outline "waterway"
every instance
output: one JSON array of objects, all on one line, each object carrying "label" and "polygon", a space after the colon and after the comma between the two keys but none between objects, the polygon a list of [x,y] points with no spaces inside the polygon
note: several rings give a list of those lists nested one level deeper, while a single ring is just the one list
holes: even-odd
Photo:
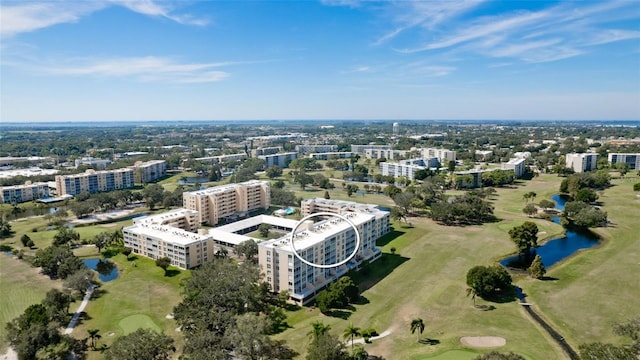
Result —
[{"label": "waterway", "polygon": [[82,260],[84,264],[89,268],[96,271],[101,281],[106,282],[116,279],[119,275],[117,267],[114,263],[108,260],[104,259],[92,258]]},{"label": "waterway", "polygon": [[[565,228],[567,236],[550,240],[539,247],[532,250],[536,254],[541,256],[543,264],[547,268],[552,266],[582,249],[590,248],[599,244],[599,239],[595,234],[588,230],[571,228]],[[563,212],[567,198],[558,194],[552,196],[552,200],[556,203],[556,209]],[[506,266],[518,261],[518,255],[514,255],[501,261],[502,265]],[[557,216],[551,220],[559,225],[560,218]]]}]

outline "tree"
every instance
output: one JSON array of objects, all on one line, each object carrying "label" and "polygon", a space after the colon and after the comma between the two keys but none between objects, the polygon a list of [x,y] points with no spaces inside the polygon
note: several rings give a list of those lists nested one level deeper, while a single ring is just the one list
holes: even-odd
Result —
[{"label": "tree", "polygon": [[533,261],[528,269],[527,269],[530,275],[531,276],[537,279],[539,279],[543,278],[546,272],[546,270],[543,263],[541,258],[540,255],[536,255]]},{"label": "tree", "polygon": [[161,257],[163,258],[156,259],[156,266],[157,266],[163,269],[165,273],[165,276],[167,276],[167,270],[171,263],[171,259],[167,257]]},{"label": "tree", "polygon": [[633,190],[636,191],[640,191],[640,183],[637,183],[633,185]]},{"label": "tree", "polygon": [[266,169],[265,174],[271,179],[273,179],[282,176],[283,172],[282,168],[281,168],[278,166],[273,166]]},{"label": "tree", "polygon": [[329,331],[331,327],[330,326],[325,324],[320,321],[316,321],[311,324],[312,326],[312,330],[311,330],[306,334],[311,337],[312,340],[316,339],[325,334]]},{"label": "tree", "polygon": [[524,207],[522,211],[528,216],[530,217],[538,212],[537,208],[534,203],[529,203]]},{"label": "tree", "polygon": [[76,242],[80,240],[80,236],[79,233],[71,229],[65,227],[61,227],[58,231],[54,237],[53,241],[53,245],[56,246],[63,245],[67,244],[71,242]]},{"label": "tree", "polygon": [[526,221],[521,225],[513,228],[509,230],[509,234],[512,240],[518,248],[520,254],[526,257],[530,256],[530,252],[531,248],[537,247],[537,238],[538,228],[536,224],[530,221]]},{"label": "tree", "polygon": [[454,170],[455,172],[456,162],[452,160],[447,163],[447,168],[450,173],[452,173]]},{"label": "tree", "polygon": [[330,199],[331,198],[329,193],[326,189],[324,195],[325,200],[326,199]]},{"label": "tree", "polygon": [[492,351],[478,356],[473,360],[525,360],[525,358],[517,354],[512,352],[506,353],[501,353],[497,351]]},{"label": "tree", "polygon": [[68,314],[70,303],[74,301],[74,299],[68,292],[64,292],[57,289],[52,289],[46,293],[45,298],[41,303],[46,307],[48,315],[50,319],[59,323],[64,323],[68,321]]},{"label": "tree", "polygon": [[425,326],[423,319],[419,318],[416,318],[411,321],[410,326],[411,333],[413,334],[417,332],[417,340],[415,341],[419,341],[419,336],[424,332]]},{"label": "tree", "polygon": [[396,186],[390,183],[390,184],[386,186],[383,190],[383,193],[393,199],[397,194],[402,192],[402,190]]},{"label": "tree", "polygon": [[343,337],[345,340],[350,338],[351,342],[352,351],[353,353],[354,343],[354,337],[360,336],[360,328],[354,326],[351,322],[347,328],[346,327],[343,333]]},{"label": "tree", "polygon": [[112,238],[111,234],[110,234],[106,232],[102,232],[98,234],[93,238],[92,242],[96,247],[98,249],[98,253],[100,253],[102,249],[108,247],[111,243],[111,238]]},{"label": "tree", "polygon": [[408,192],[403,192],[395,195],[393,198],[394,203],[403,210],[404,214],[409,214],[411,213],[411,209],[412,201],[415,197],[415,194]]},{"label": "tree", "polygon": [[68,246],[51,246],[44,249],[40,249],[36,253],[33,261],[33,265],[41,268],[42,273],[54,279],[57,278],[64,279],[79,269],[83,268],[84,266],[83,262],[75,256]]},{"label": "tree", "polygon": [[89,287],[93,284],[94,273],[90,270],[86,268],[78,270],[71,274],[67,277],[64,283],[65,288],[76,291],[82,295],[84,295]]},{"label": "tree", "polygon": [[575,200],[587,203],[591,203],[595,202],[598,198],[598,196],[594,190],[588,188],[584,188],[579,190],[578,190],[575,195]]},{"label": "tree", "polygon": [[478,295],[475,289],[470,287],[466,289],[466,291],[467,297],[471,296],[474,307],[476,307],[476,296]]},{"label": "tree", "polygon": [[105,351],[105,360],[166,360],[170,359],[170,353],[175,352],[174,340],[169,336],[147,329],[139,329],[129,334],[121,337],[115,340],[111,347]]},{"label": "tree", "polygon": [[88,332],[90,341],[90,345],[93,350],[96,350],[96,340],[100,339],[102,335],[98,334],[100,330],[98,329],[89,329],[87,330]]},{"label": "tree", "polygon": [[148,184],[144,189],[142,193],[145,200],[150,210],[154,209],[156,204],[161,204],[164,198],[164,188],[159,184]]},{"label": "tree", "polygon": [[587,344],[582,344],[578,347],[580,355],[580,359],[585,360],[608,360],[612,359],[621,360],[637,360],[637,353],[632,350],[631,348],[619,347],[612,344],[594,343]]},{"label": "tree", "polygon": [[122,254],[126,256],[127,260],[129,260],[129,255],[132,253],[133,249],[129,247],[123,247],[121,251]]},{"label": "tree", "polygon": [[551,200],[544,199],[540,201],[539,206],[544,209],[546,210],[547,209],[555,208],[555,202]]},{"label": "tree", "polygon": [[466,284],[478,295],[484,298],[491,296],[498,290],[504,290],[511,286],[512,279],[508,272],[501,266],[497,265],[487,267],[483,266],[476,266],[470,269],[467,273],[467,277]]},{"label": "tree", "polygon": [[24,247],[29,247],[28,243],[33,243],[33,242],[30,237],[26,234],[23,234],[21,238],[20,237],[20,242],[22,243]]},{"label": "tree", "polygon": [[238,255],[244,255],[245,259],[253,261],[255,256],[258,254],[258,245],[254,240],[250,239],[250,240],[245,241],[238,245],[234,248],[234,252]]},{"label": "tree", "polygon": [[358,187],[357,185],[349,184],[347,184],[345,189],[349,197],[353,194],[357,192],[359,188]]},{"label": "tree", "polygon": [[258,229],[258,230],[261,236],[267,238],[269,235],[270,231],[272,227],[271,225],[266,223],[261,223]]},{"label": "tree", "polygon": [[10,224],[9,221],[2,216],[0,214],[0,239],[3,239],[12,236],[13,232]]},{"label": "tree", "polygon": [[305,358],[307,360],[348,360],[348,355],[346,354],[344,344],[334,335],[327,333],[323,333],[312,340],[307,349],[307,354]]},{"label": "tree", "polygon": [[251,314],[243,314],[236,318],[235,325],[227,334],[229,339],[234,345],[236,357],[242,359],[254,359],[258,360],[265,359],[283,360],[287,359],[291,359],[297,354],[281,342],[271,340],[267,333],[270,326],[269,321],[263,316]]}]

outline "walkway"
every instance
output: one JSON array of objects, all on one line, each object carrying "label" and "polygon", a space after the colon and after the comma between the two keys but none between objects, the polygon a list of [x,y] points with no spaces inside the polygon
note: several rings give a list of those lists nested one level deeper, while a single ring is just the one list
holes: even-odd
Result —
[{"label": "walkway", "polygon": [[87,289],[87,291],[82,302],[79,307],[74,314],[72,318],[64,332],[64,334],[71,334],[81,314],[84,310],[90,299],[95,288],[95,287],[96,286],[92,285]]},{"label": "walkway", "polygon": [[[386,330],[378,335],[370,338],[369,341],[373,341],[387,336],[391,334],[391,330],[389,329]],[[358,338],[360,339],[356,339],[352,342],[355,344],[364,344],[365,342],[364,338]]]}]

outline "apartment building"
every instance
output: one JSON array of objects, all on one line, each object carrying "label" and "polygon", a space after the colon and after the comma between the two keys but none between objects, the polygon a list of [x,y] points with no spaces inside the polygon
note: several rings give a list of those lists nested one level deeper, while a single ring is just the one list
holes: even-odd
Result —
[{"label": "apartment building", "polygon": [[513,158],[508,161],[509,162],[503,163],[501,163],[501,169],[504,170],[513,170],[514,172],[515,178],[520,178],[525,174],[526,168],[525,166],[526,158]]},{"label": "apartment building", "polygon": [[410,151],[402,150],[382,149],[374,148],[364,149],[364,157],[370,159],[388,159],[392,160],[401,157],[407,156],[407,154],[410,154]]},{"label": "apartment building", "polygon": [[270,205],[270,191],[269,182],[256,180],[251,180],[243,183],[218,186],[196,191],[188,192],[183,192],[183,207],[198,212],[199,222],[204,224],[215,225],[222,219],[246,216],[249,211],[260,209],[267,209]]},{"label": "apartment building", "polygon": [[597,166],[598,154],[592,153],[570,153],[565,155],[565,165],[567,168],[571,168],[577,173],[588,171],[596,170]]},{"label": "apartment building", "polygon": [[298,157],[298,152],[285,152],[287,153],[282,153],[267,155],[261,155],[257,157],[260,159],[264,159],[266,167],[278,166],[282,168],[287,168],[290,162]]},{"label": "apartment building", "polygon": [[74,162],[76,168],[83,165],[87,165],[95,168],[104,170],[111,162],[110,160],[106,159],[102,159],[90,157],[84,157],[80,159],[76,159]]},{"label": "apartment building", "polygon": [[275,147],[260,147],[256,149],[252,149],[251,152],[251,157],[255,157],[263,155],[270,155],[279,153],[283,149],[279,146]]},{"label": "apartment building", "polygon": [[393,146],[389,145],[351,145],[351,152],[355,153],[364,154],[367,149],[380,150],[391,150]]},{"label": "apartment building", "polygon": [[295,256],[289,240],[291,234],[279,239],[261,242],[258,247],[259,265],[272,292],[289,291],[289,301],[299,304],[306,304],[331,283],[355,268],[364,261],[374,261],[381,255],[380,249],[375,247],[375,240],[389,232],[389,212],[383,211],[372,205],[364,205],[355,203],[317,198],[303,201],[303,214],[325,211],[343,215],[355,225],[361,240],[356,252],[356,233],[349,223],[338,217],[330,218],[316,222],[308,221],[301,225],[292,236],[297,253],[306,260],[313,263],[326,265],[339,263],[355,251],[356,255],[345,264],[327,269],[308,265]]},{"label": "apartment building", "polygon": [[295,150],[297,151],[296,152],[305,154],[306,153],[320,153],[337,152],[338,150],[338,146],[336,145],[327,145],[323,144],[319,145],[310,145],[304,144],[306,145],[296,145]]},{"label": "apartment building", "polygon": [[354,154],[352,152],[325,152],[321,153],[311,153],[309,154],[309,158],[310,158],[318,160],[341,159],[351,158]]},{"label": "apartment building", "polygon": [[130,188],[134,187],[134,170],[129,168],[124,168],[115,170],[97,171],[90,169],[84,173],[68,175],[59,175],[55,177],[57,196],[66,195],[70,195],[74,196],[83,192],[92,193]]},{"label": "apartment building", "polygon": [[196,211],[185,209],[177,209],[166,213],[138,218],[133,220],[133,225],[123,228],[124,245],[131,248],[133,253],[153,259],[168,257],[171,261],[171,265],[184,269],[189,269],[200,265],[212,259],[215,253],[212,238],[204,231],[197,233],[199,226],[198,215]]},{"label": "apartment building", "polygon": [[617,163],[625,163],[629,165],[629,169],[634,170],[640,170],[640,153],[608,153],[608,161],[611,165],[615,165]]},{"label": "apartment building", "polygon": [[151,160],[153,161],[144,162],[138,161],[130,168],[134,169],[134,177],[135,183],[143,184],[153,182],[166,176],[166,161],[162,160]]},{"label": "apartment building", "polygon": [[415,180],[415,173],[418,171],[430,168],[431,167],[436,167],[440,164],[436,164],[436,166],[430,166],[429,164],[421,165],[409,162],[410,163],[401,163],[381,162],[379,166],[382,175],[387,176],[392,176],[397,177],[404,176],[411,180]]},{"label": "apartment building", "polygon": [[214,156],[195,158],[194,160],[198,161],[202,161],[209,162],[215,164],[227,162],[240,161],[247,159],[248,157],[246,153],[238,153],[234,154],[229,154]]},{"label": "apartment building", "polygon": [[49,188],[47,184],[43,182],[39,183],[32,183],[28,180],[25,184],[21,185],[8,186],[0,187],[0,203],[20,203],[49,197]]},{"label": "apartment building", "polygon": [[456,161],[456,152],[447,149],[431,148],[422,148],[422,156],[425,158],[430,158],[435,157],[439,159],[442,164],[446,164],[451,161]]}]

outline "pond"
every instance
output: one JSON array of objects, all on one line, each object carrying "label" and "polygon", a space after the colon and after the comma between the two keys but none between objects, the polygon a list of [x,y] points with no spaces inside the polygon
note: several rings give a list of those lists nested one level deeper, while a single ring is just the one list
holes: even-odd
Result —
[{"label": "pond", "polygon": [[204,183],[209,181],[210,180],[206,177],[184,177],[180,179],[179,178],[178,184],[182,185],[191,184],[199,184]]},{"label": "pond", "polygon": [[116,265],[112,262],[105,259],[91,258],[89,259],[84,259],[83,261],[85,265],[89,268],[98,272],[99,278],[101,281],[106,282],[113,280],[117,278],[119,274]]},{"label": "pond", "polygon": [[[596,235],[588,230],[570,228],[566,228],[566,236],[561,238],[553,239],[548,241],[541,246],[533,250],[537,254],[541,256],[544,265],[547,269],[560,261],[572,255],[578,250],[590,248],[599,244],[599,240]],[[551,198],[556,204],[556,209],[562,211],[567,200],[564,196],[556,194]],[[501,261],[502,265],[506,266],[518,261],[518,255],[514,255]],[[561,219],[557,216],[552,219],[552,221],[559,224]]]}]

